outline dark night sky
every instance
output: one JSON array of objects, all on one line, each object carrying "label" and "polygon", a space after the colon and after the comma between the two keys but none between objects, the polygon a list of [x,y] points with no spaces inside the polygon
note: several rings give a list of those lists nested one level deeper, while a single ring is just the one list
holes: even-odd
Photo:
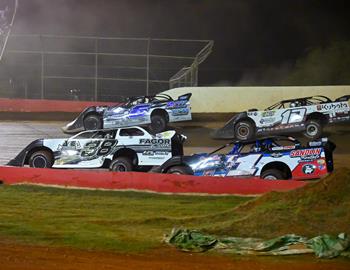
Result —
[{"label": "dark night sky", "polygon": [[305,55],[310,48],[325,46],[336,40],[350,40],[349,1],[295,0],[181,0],[174,1],[158,0],[25,0],[21,0],[14,28],[14,33],[61,34],[136,37],[171,38],[206,39],[213,39],[215,44],[213,53],[201,68],[200,79],[200,84],[210,84],[220,81],[238,81],[243,74],[251,71],[255,72],[268,67],[278,67],[286,64],[293,65],[298,57]]}]

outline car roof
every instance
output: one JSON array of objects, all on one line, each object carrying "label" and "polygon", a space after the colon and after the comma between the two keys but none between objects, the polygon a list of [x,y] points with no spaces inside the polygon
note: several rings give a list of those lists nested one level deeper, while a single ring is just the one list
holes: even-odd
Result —
[{"label": "car roof", "polygon": [[234,144],[238,143],[243,144],[247,144],[254,143],[258,141],[271,140],[279,141],[280,140],[287,140],[292,141],[296,143],[300,143],[299,142],[296,138],[289,136],[278,135],[274,136],[269,136],[252,139],[244,141],[235,140],[231,142]]},{"label": "car roof", "polygon": [[321,95],[314,95],[316,96],[311,96],[299,98],[289,99],[283,100],[279,102],[283,103],[292,102],[294,101],[307,100],[315,98],[317,99],[318,98],[322,98],[326,100],[324,101],[331,102],[333,101],[329,98],[325,96]]},{"label": "car roof", "polygon": [[101,131],[105,132],[112,131],[116,131],[120,129],[128,129],[135,128],[144,130],[148,132],[147,128],[136,126],[127,126],[129,127],[125,127],[111,128],[102,129],[90,130],[85,130],[78,133],[74,135],[74,136],[80,133],[87,132],[94,132]]}]

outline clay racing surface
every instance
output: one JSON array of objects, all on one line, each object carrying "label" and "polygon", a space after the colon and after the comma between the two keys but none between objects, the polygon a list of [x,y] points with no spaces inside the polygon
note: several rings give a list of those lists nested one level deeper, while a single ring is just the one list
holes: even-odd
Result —
[{"label": "clay racing surface", "polygon": [[0,242],[0,269],[5,270],[17,269],[34,270],[57,270],[55,269],[65,270],[86,269],[84,270],[107,269],[143,269],[156,270],[167,269],[171,270],[190,269],[210,269],[214,270],[218,269],[262,270],[266,269],[277,270],[281,269],[288,270],[300,269],[301,270],[317,269],[322,270],[345,270],[349,269],[349,261],[340,259],[334,260],[317,260],[310,256],[294,257],[285,257],[281,258],[271,257],[256,257],[220,256],[200,254],[191,254],[183,253],[167,247],[141,254],[119,254],[107,252],[101,252],[83,251],[66,248],[53,248],[24,245],[17,245],[4,242]]},{"label": "clay racing surface", "polygon": [[[66,122],[60,121],[49,121],[45,122],[33,121],[0,121],[0,150],[1,148],[0,164],[5,164],[14,157],[26,146],[31,142],[40,138],[62,138],[69,137],[69,135],[62,133],[60,128],[66,124]],[[206,123],[185,123],[181,126],[177,126],[176,130],[181,133],[185,134],[188,138],[184,145],[185,147],[185,154],[196,153],[210,151],[228,142],[227,140],[212,140],[209,136],[210,130],[224,124],[220,122],[208,122]],[[330,139],[336,143],[337,147],[335,151],[335,155],[339,154],[344,155],[350,154],[350,128],[349,124],[339,125],[327,127],[325,131],[325,136],[329,136]],[[300,137],[301,141],[305,141],[304,137]]]}]

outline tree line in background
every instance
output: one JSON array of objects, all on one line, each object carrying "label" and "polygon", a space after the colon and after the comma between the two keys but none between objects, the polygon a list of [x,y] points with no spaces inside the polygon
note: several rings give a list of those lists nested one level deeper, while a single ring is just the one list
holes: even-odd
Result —
[{"label": "tree line in background", "polygon": [[330,46],[323,48],[317,48],[311,49],[305,57],[297,60],[295,66],[282,82],[282,84],[289,85],[343,85],[350,84],[350,41],[333,42]]}]

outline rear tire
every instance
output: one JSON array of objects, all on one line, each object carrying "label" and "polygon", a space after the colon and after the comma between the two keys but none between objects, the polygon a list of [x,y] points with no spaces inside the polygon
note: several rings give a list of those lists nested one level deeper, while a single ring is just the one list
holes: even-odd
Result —
[{"label": "rear tire", "polygon": [[125,157],[118,157],[111,162],[110,167],[110,171],[119,172],[124,172],[133,171],[133,166],[132,162],[129,158]]},{"label": "rear tire", "polygon": [[29,166],[35,168],[51,168],[54,162],[53,159],[52,155],[49,151],[43,150],[39,151],[37,151],[31,154],[30,158],[29,159]]},{"label": "rear tire", "polygon": [[159,133],[165,130],[167,126],[167,122],[165,118],[163,116],[159,115],[154,115],[152,116],[151,117],[151,130],[155,133]]},{"label": "rear tire", "polygon": [[254,137],[255,133],[255,129],[253,124],[249,121],[241,121],[236,124],[234,129],[235,137],[236,139],[241,140],[246,140],[251,139]]},{"label": "rear tire", "polygon": [[267,180],[286,180],[287,178],[283,172],[279,170],[275,169],[268,169],[261,174],[261,178]]},{"label": "rear tire", "polygon": [[189,167],[185,166],[174,166],[169,169],[168,169],[167,173],[170,174],[174,174],[189,175],[193,175],[193,173],[191,169]]},{"label": "rear tire", "polygon": [[102,129],[102,122],[101,118],[97,115],[96,114],[92,114],[87,116],[86,116],[83,121],[84,126],[85,130],[93,130]]},{"label": "rear tire", "polygon": [[305,124],[305,131],[303,132],[304,136],[310,139],[317,139],[322,136],[323,128],[320,120],[316,119],[310,119],[312,120],[307,120]]}]

